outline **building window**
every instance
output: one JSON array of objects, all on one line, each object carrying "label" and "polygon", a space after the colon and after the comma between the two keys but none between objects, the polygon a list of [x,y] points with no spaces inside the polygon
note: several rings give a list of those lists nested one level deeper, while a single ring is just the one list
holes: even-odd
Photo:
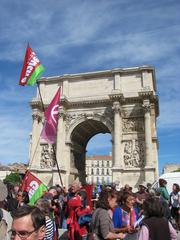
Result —
[{"label": "building window", "polygon": [[104,177],[102,177],[102,184],[106,183],[105,182]]},{"label": "building window", "polygon": [[96,170],[97,175],[99,175],[99,168],[97,168],[97,172]]}]

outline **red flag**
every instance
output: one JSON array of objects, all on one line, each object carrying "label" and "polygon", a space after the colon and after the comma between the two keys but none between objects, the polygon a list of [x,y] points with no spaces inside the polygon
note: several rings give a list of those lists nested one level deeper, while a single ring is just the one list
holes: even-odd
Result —
[{"label": "red flag", "polygon": [[44,70],[44,68],[41,64],[35,53],[29,45],[29,43],[26,50],[26,52],[24,60],[23,67],[21,73],[19,84],[23,86],[27,84],[27,85],[31,85],[31,86],[35,84],[37,79]]},{"label": "red flag", "polygon": [[44,114],[45,118],[45,123],[41,133],[41,138],[42,138],[48,142],[50,144],[51,144],[55,143],[56,139],[57,130],[58,118],[58,110],[60,103],[60,94],[61,88],[60,86],[57,92],[47,109]]},{"label": "red flag", "polygon": [[29,203],[30,205],[34,205],[35,202],[47,191],[47,187],[36,177],[31,173],[32,172],[27,171],[23,180],[22,187],[21,186],[22,190],[23,190],[27,191],[29,196],[30,201]]}]

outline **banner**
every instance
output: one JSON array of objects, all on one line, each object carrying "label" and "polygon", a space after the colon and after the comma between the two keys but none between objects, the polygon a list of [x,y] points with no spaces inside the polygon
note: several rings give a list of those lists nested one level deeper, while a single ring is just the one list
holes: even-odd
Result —
[{"label": "banner", "polygon": [[44,114],[45,118],[45,123],[41,133],[41,138],[45,140],[50,144],[51,144],[55,143],[56,139],[57,131],[58,117],[60,101],[60,97],[61,87],[59,87],[59,88]]},{"label": "banner", "polygon": [[39,78],[40,74],[44,71],[44,67],[41,64],[35,53],[29,45],[29,43],[26,50],[26,52],[20,78],[19,85],[23,86],[25,85],[29,85],[31,86],[35,84],[37,79]]},{"label": "banner", "polygon": [[42,196],[44,195],[44,193],[48,191],[47,187],[43,184],[41,180],[40,180],[31,173],[32,172],[27,171],[23,180],[22,186],[22,190],[24,190],[28,192],[29,198],[29,205],[34,205],[37,200]]}]

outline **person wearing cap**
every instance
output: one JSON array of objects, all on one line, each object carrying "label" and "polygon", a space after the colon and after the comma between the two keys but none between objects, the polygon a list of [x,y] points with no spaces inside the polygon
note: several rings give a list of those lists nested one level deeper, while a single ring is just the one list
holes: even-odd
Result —
[{"label": "person wearing cap", "polygon": [[10,230],[12,222],[12,218],[9,212],[5,210],[5,201],[8,195],[8,193],[6,185],[0,180],[0,239],[3,240],[8,240],[8,231]]}]

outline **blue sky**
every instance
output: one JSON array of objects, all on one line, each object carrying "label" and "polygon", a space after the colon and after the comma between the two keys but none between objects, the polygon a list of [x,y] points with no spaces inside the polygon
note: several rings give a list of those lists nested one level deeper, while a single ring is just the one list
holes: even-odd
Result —
[{"label": "blue sky", "polygon": [[[179,92],[180,88],[180,0],[174,0],[141,0],[50,0],[29,1],[17,0],[1,0],[0,17],[0,81],[1,85],[0,94],[0,163],[27,162],[28,158],[29,135],[32,126],[31,111],[29,104],[36,91],[36,87],[19,87],[18,83],[27,43],[28,41],[46,69],[44,76],[50,76],[90,71],[110,69],[118,67],[132,67],[142,65],[153,65],[156,70],[157,88],[160,101],[160,115],[158,119],[159,154],[159,162],[160,170],[165,163],[180,163],[180,96]],[[101,146],[98,153],[109,153],[109,137],[101,141]],[[88,146],[88,154],[97,153],[97,142],[92,140]]]}]

